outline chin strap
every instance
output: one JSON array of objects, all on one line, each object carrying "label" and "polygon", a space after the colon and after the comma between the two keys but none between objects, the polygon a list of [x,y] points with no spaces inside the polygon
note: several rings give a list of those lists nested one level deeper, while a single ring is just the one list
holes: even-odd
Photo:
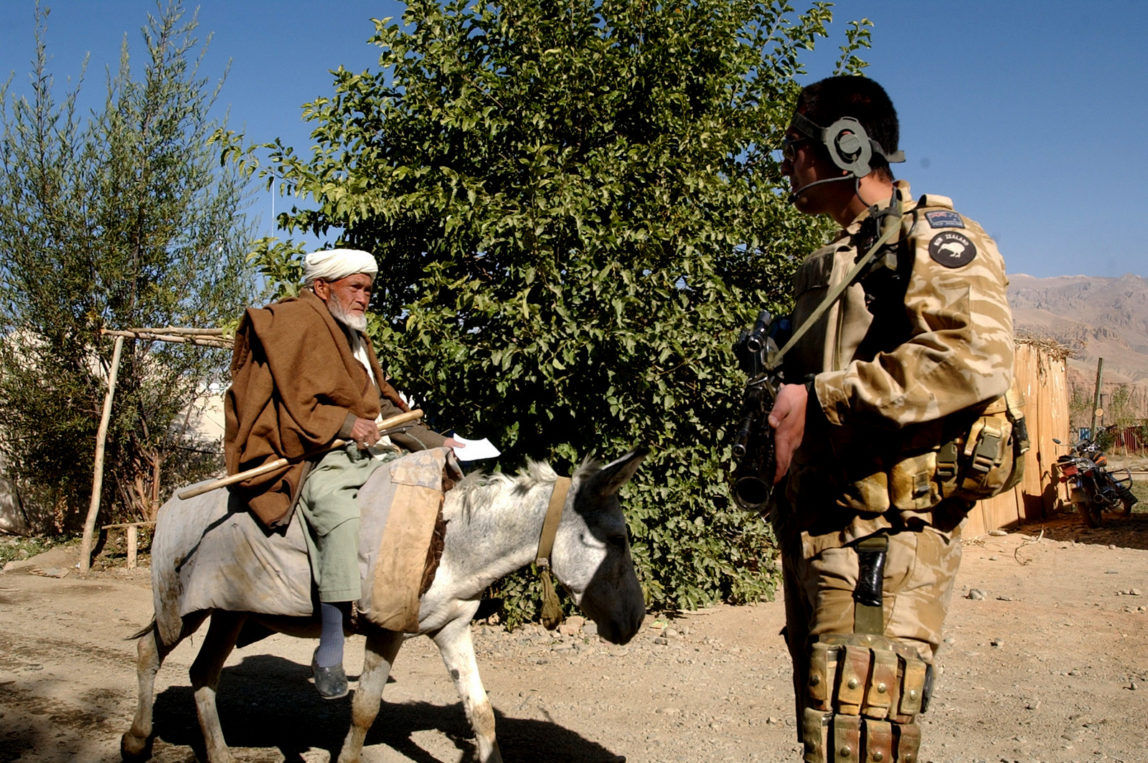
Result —
[{"label": "chin strap", "polygon": [[567,495],[571,484],[570,478],[560,477],[556,480],[549,502],[538,545],[535,561],[535,566],[539,569],[543,593],[543,599],[541,617],[543,625],[549,630],[556,628],[562,621],[562,610],[550,574],[550,558]]}]

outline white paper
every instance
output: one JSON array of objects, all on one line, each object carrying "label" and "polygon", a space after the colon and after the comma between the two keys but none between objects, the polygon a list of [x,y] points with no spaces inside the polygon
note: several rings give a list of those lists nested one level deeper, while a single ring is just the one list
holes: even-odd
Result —
[{"label": "white paper", "polygon": [[454,454],[459,461],[471,461],[494,458],[500,455],[500,451],[486,438],[475,440],[465,438],[457,434],[453,434],[452,438],[464,446],[464,447],[454,449]]}]

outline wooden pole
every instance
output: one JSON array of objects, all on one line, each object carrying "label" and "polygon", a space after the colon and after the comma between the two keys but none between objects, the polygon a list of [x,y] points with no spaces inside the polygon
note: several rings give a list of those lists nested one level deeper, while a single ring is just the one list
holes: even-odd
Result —
[{"label": "wooden pole", "polygon": [[132,524],[126,528],[127,546],[127,565],[128,569],[134,569],[137,565],[138,541],[138,525]]},{"label": "wooden pole", "polygon": [[1091,419],[1090,430],[1090,440],[1094,442],[1098,439],[1096,430],[1097,422],[1097,412],[1100,404],[1103,358],[1098,358]]},{"label": "wooden pole", "polygon": [[160,503],[160,487],[162,471],[162,453],[157,450],[154,454],[151,490],[149,497],[149,504],[147,508],[147,520],[154,520],[158,511]]},{"label": "wooden pole", "polygon": [[130,328],[121,330],[101,329],[101,334],[109,336],[123,336],[127,338],[132,338],[173,343],[190,343],[195,345],[221,348],[225,349],[233,347],[233,342],[223,336],[223,329],[201,329],[170,327],[160,329],[152,328]]},{"label": "wooden pole", "polygon": [[[302,458],[293,459],[281,458],[254,468],[216,480],[191,486],[177,493],[177,497],[185,500],[205,493],[218,488],[238,483],[257,476],[272,472],[302,460]],[[384,435],[404,429],[423,416],[423,410],[415,409],[386,419],[378,424],[379,435]],[[312,457],[346,445],[348,441],[336,439],[329,445],[307,456]]]},{"label": "wooden pole", "polygon": [[94,463],[93,486],[89,509],[84,528],[79,566],[82,574],[86,574],[90,569],[90,557],[95,526],[99,508],[102,484],[105,443],[110,420],[111,410],[122,350],[124,337],[118,335],[115,340],[113,355],[109,372],[109,381],[97,434]]},{"label": "wooden pole", "polygon": [[227,349],[233,347],[233,342],[218,334],[189,333],[174,330],[164,331],[145,329],[131,329],[127,330],[103,330],[103,334],[107,335],[173,343],[183,343]]}]

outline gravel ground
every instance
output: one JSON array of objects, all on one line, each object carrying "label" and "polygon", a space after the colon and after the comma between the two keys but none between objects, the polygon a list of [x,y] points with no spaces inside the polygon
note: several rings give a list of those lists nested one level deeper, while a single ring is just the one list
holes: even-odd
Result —
[{"label": "gravel ground", "polygon": [[[1101,529],[1089,530],[1071,513],[1012,532],[968,539],[942,651],[935,700],[923,720],[923,761],[998,761],[1148,760],[1143,729],[1148,712],[1148,598],[1148,512],[1113,518]],[[576,617],[554,633],[532,625],[510,633],[493,625],[475,624],[475,641],[484,680],[496,709],[500,746],[506,760],[659,761],[798,760],[788,662],[781,637],[782,605],[777,602],[743,607],[721,606],[672,618],[650,615],[633,642],[620,647],[603,643]],[[148,569],[127,570],[115,557],[80,579],[71,548],[10,565],[0,577],[0,761],[98,761],[118,759],[118,737],[129,726],[135,703],[134,644],[125,638],[151,618]],[[312,642],[276,636],[233,653],[224,670],[219,705],[225,732],[237,759],[247,761],[324,761],[336,755],[349,723],[349,700],[322,702],[308,683]],[[367,740],[363,759],[370,761],[458,761],[473,756],[470,730],[432,642],[422,638],[409,641],[398,658],[382,711]],[[157,678],[155,760],[190,761],[203,754],[187,672],[199,641],[198,634],[175,649]],[[348,650],[347,669],[353,680],[361,667],[361,638],[354,637]]]}]

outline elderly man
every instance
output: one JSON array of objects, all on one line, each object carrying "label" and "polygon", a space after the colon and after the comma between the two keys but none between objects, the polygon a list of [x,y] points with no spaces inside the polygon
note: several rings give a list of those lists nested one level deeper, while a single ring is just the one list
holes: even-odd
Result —
[{"label": "elderly man", "polygon": [[[306,255],[304,262],[305,287],[299,296],[259,308],[248,309],[237,331],[231,370],[233,382],[225,397],[227,473],[235,474],[281,458],[292,460],[289,466],[239,483],[235,488],[265,528],[285,528],[296,507],[307,522],[313,572],[317,582],[322,628],[312,667],[318,692],[327,700],[346,696],[349,687],[342,666],[345,614],[362,593],[358,567],[358,491],[376,467],[396,451],[391,442],[380,442],[376,421],[407,410],[406,404],[385,378],[366,333],[366,314],[378,265],[371,253],[337,248]],[[392,439],[407,450],[459,446],[455,441],[417,425]],[[348,440],[351,444],[316,456],[336,439]]]}]

